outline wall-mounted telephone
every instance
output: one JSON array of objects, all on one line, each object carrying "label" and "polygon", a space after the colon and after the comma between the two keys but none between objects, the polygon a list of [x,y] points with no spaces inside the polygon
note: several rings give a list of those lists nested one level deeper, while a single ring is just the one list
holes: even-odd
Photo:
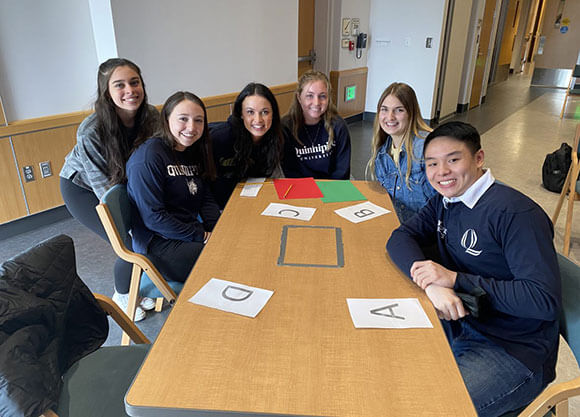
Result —
[{"label": "wall-mounted telephone", "polygon": [[359,59],[362,57],[362,49],[366,48],[367,38],[367,34],[365,33],[359,33],[356,38],[356,58]]}]

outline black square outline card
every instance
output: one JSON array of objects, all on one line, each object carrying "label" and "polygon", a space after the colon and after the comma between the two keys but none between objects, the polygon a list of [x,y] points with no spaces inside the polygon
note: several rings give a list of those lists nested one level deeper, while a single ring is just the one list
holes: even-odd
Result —
[{"label": "black square outline card", "polygon": [[[329,226],[309,226],[289,225],[285,225],[282,230],[280,248],[280,253],[277,264],[281,266],[308,267],[340,268],[344,266],[344,251],[342,237],[342,228]],[[336,264],[320,264],[286,263],[285,259],[288,240],[288,231],[292,228],[304,228],[327,229],[335,229],[336,249]]]}]

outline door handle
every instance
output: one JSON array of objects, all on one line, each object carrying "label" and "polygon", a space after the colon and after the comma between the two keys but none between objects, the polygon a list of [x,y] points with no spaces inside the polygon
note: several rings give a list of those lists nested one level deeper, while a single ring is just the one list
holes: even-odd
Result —
[{"label": "door handle", "polygon": [[314,50],[310,50],[309,53],[309,55],[303,56],[298,56],[298,62],[309,62],[313,63],[316,62],[316,53]]}]

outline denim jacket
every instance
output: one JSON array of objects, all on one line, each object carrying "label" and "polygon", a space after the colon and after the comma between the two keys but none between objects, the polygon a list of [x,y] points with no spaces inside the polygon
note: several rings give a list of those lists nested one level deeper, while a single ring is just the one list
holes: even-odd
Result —
[{"label": "denim jacket", "polygon": [[407,168],[407,156],[404,143],[399,157],[400,169],[396,166],[392,158],[387,152],[392,140],[389,135],[385,144],[380,148],[375,161],[375,174],[377,179],[388,192],[392,199],[393,204],[400,221],[403,222],[410,218],[422,208],[431,197],[437,193],[432,187],[426,178],[423,154],[424,139],[415,136],[413,140],[413,149],[415,157],[412,161],[412,165],[409,180],[409,188],[407,185],[405,179]]}]

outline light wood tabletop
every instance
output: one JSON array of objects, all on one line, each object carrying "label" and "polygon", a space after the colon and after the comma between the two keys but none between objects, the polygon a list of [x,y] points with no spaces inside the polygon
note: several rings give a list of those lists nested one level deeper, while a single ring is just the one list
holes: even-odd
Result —
[{"label": "light wood tabletop", "polygon": [[[333,210],[353,205],[359,202],[322,203],[320,199],[279,200],[272,182],[266,182],[256,198],[239,197],[242,184],[237,186],[216,227],[125,399],[128,414],[134,416],[271,415],[318,416],[472,416],[476,414],[434,310],[424,293],[399,271],[387,255],[385,245],[392,230],[399,225],[394,212],[357,224],[338,216]],[[418,298],[433,325],[432,329],[354,329],[346,298],[408,298]],[[194,304],[188,301],[211,277],[275,291],[257,318],[250,318]],[[272,202],[317,208],[310,222],[259,215]],[[393,211],[388,194],[375,182],[352,181],[371,202]],[[287,226],[329,226],[333,228],[287,228],[283,263],[306,264],[311,266],[279,265],[283,229]],[[337,267],[337,239],[339,233],[342,240],[344,266]]]}]

